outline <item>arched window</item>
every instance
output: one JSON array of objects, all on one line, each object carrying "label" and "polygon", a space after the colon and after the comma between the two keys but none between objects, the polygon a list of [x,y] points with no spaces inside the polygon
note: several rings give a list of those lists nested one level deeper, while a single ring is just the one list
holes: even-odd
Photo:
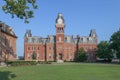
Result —
[{"label": "arched window", "polygon": [[28,45],[28,50],[29,52],[30,48]]},{"label": "arched window", "polygon": [[59,42],[61,42],[61,37],[59,37]]}]

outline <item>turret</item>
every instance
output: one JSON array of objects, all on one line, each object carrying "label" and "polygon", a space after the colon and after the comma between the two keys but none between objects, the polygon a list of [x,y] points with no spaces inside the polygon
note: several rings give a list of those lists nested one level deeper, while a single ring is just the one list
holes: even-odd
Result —
[{"label": "turret", "polygon": [[64,29],[65,25],[64,22],[65,24],[64,19],[61,13],[59,13],[57,18],[56,21],[56,34],[62,34],[60,33],[64,34]]},{"label": "turret", "polygon": [[27,30],[24,37],[31,37],[32,36],[31,31],[32,30]]},{"label": "turret", "polygon": [[61,13],[59,13],[57,19],[56,20],[56,24],[63,24],[64,26],[64,19]]},{"label": "turret", "polygon": [[97,35],[95,29],[92,29],[90,32],[89,36],[92,37],[97,37]]}]

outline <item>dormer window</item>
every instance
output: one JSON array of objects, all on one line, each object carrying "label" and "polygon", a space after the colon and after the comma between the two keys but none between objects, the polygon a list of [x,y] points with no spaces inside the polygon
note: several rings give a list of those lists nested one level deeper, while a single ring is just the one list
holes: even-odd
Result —
[{"label": "dormer window", "polygon": [[83,38],[81,38],[81,41],[83,41]]},{"label": "dormer window", "polygon": [[65,42],[67,42],[67,38],[65,38]]},{"label": "dormer window", "polygon": [[32,42],[34,43],[34,38],[32,38]]},{"label": "dormer window", "polygon": [[89,41],[89,38],[87,38],[87,41]]}]

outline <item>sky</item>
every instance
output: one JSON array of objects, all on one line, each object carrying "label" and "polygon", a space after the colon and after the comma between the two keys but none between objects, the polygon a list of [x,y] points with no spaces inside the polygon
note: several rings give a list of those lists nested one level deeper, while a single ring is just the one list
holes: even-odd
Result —
[{"label": "sky", "polygon": [[[15,33],[18,37],[17,42],[17,55],[19,56],[23,56],[24,52],[24,35],[26,31],[26,30],[30,29],[32,33],[33,36],[40,36],[44,38],[48,36],[49,35],[55,35],[56,33],[55,25],[55,21],[57,17],[58,13],[62,13],[65,20],[65,26],[66,24],[65,31],[65,35],[71,35],[75,36],[77,35],[84,36],[88,36],[90,32],[91,29],[95,29],[98,36],[98,38],[99,42],[103,40],[109,40],[112,34],[120,28],[120,0],[37,0],[38,9],[36,10],[34,10],[34,16],[36,16],[32,19],[30,19],[30,23],[29,24],[25,24],[24,21],[19,19],[15,17],[16,18],[12,19],[11,16],[12,15],[6,14],[0,9],[0,20],[13,28]],[[4,3],[3,0],[0,0],[0,7],[5,4]]]}]

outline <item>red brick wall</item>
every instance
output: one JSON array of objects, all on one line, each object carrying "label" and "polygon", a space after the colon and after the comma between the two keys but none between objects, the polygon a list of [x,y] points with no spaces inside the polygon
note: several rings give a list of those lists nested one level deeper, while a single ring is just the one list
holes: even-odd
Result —
[{"label": "red brick wall", "polygon": [[31,44],[25,43],[24,46],[24,58],[26,61],[29,60],[27,61],[32,60],[32,55],[34,51],[37,55],[36,60],[40,61],[44,61],[45,59],[45,49],[44,51],[45,47],[43,44]]},{"label": "red brick wall", "polygon": [[46,46],[46,60],[49,61],[54,61],[55,57],[55,44],[53,43],[47,43]]},{"label": "red brick wall", "polygon": [[82,44],[83,43],[79,44],[78,45],[78,49],[83,48],[84,48],[85,51],[88,57],[88,60],[91,61],[95,61],[96,57],[95,59],[95,53],[97,49],[97,44],[84,44],[86,43]]},{"label": "red brick wall", "polygon": [[2,59],[5,60],[5,57],[10,61],[16,60],[16,55],[17,57],[16,50],[16,40],[18,39],[10,35],[3,32],[1,38],[2,36]]},{"label": "red brick wall", "polygon": [[73,61],[75,57],[75,50],[76,52],[75,46],[77,46],[73,43],[65,43],[64,46],[64,60],[69,61]]},{"label": "red brick wall", "polygon": [[[24,54],[25,52],[24,56],[25,60],[32,60],[32,59],[31,55],[28,56],[28,54],[32,54],[34,51],[38,54],[39,54],[39,58],[37,55],[37,60],[42,61],[44,61],[45,59],[45,49],[46,51],[46,60],[48,61],[52,61],[56,60],[54,59],[59,60],[59,55],[61,52],[62,56],[62,60],[71,61],[73,61],[75,57],[75,53],[77,49],[77,45],[73,43],[66,43],[57,41],[54,45],[54,43],[48,43],[47,42],[46,47],[42,44],[29,44],[25,43],[24,46]],[[84,48],[84,49],[89,57],[88,56],[88,60],[95,60],[95,52],[97,48],[97,44],[78,44],[78,49],[83,48]],[[33,46],[33,48],[36,47],[36,49],[32,49]],[[40,49],[38,50],[37,48],[39,47]],[[30,48],[28,51],[28,47]]]}]

